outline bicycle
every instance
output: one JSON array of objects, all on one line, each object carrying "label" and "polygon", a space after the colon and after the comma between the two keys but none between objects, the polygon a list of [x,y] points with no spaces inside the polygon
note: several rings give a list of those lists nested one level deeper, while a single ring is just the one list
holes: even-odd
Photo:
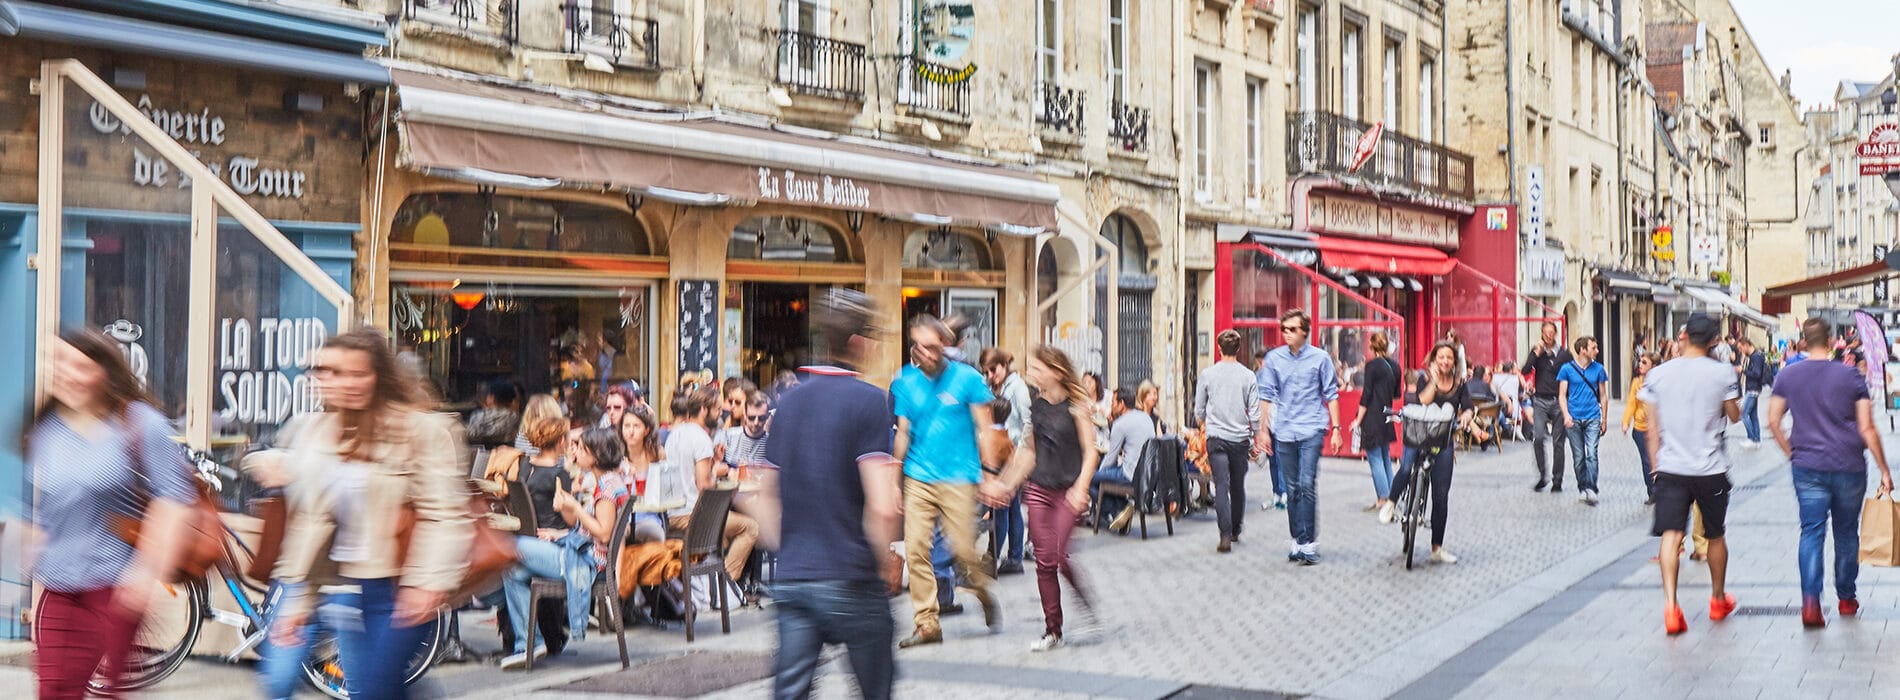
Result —
[{"label": "bicycle", "polygon": [[1403,417],[1402,434],[1404,445],[1415,455],[1410,467],[1411,478],[1399,509],[1403,536],[1402,550],[1406,570],[1414,569],[1416,535],[1419,525],[1429,517],[1431,464],[1442,450],[1449,448],[1457,418],[1448,407],[1427,407],[1414,404],[1406,406],[1393,421]]},{"label": "bicycle", "polygon": [[[119,685],[108,685],[96,678],[88,685],[92,693],[109,696],[156,685],[175,673],[189,656],[207,620],[237,629],[240,640],[220,658],[227,663],[236,663],[246,653],[268,641],[273,608],[281,602],[284,590],[279,586],[264,587],[248,580],[239,564],[256,555],[227,523],[223,528],[223,553],[216,565],[226,590],[240,610],[236,613],[212,608],[209,603],[209,586],[206,579],[157,584],[137,633]],[[324,695],[342,700],[349,697],[334,635],[314,620],[305,631],[318,636],[309,643],[309,654],[302,664],[305,681]],[[411,659],[403,683],[414,684],[435,664],[449,632],[451,611],[439,612],[420,651]],[[193,450],[190,455],[197,468],[197,477],[219,491],[224,481],[237,477],[234,471]]]}]

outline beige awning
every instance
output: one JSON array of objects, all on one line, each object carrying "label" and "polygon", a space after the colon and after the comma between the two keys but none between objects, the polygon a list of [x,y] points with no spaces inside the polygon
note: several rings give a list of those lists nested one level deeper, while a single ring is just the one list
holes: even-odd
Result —
[{"label": "beige awning", "polygon": [[574,186],[601,186],[647,193],[666,200],[697,204],[770,202],[869,212],[902,219],[997,227],[1012,233],[1055,228],[1059,189],[1024,170],[964,163],[860,143],[850,143],[709,119],[679,120],[677,115],[642,114],[528,89],[492,85],[398,70],[393,74],[399,99],[400,167],[454,175],[551,181]]}]

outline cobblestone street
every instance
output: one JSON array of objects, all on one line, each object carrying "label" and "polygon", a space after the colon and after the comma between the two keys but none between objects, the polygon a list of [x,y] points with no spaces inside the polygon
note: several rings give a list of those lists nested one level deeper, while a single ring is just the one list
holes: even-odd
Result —
[{"label": "cobblestone street", "polygon": [[[1604,441],[1601,506],[1582,505],[1573,487],[1561,495],[1531,492],[1530,446],[1510,443],[1502,453],[1460,454],[1447,545],[1460,556],[1459,564],[1404,570],[1399,561],[1399,532],[1362,509],[1373,501],[1366,467],[1357,461],[1325,460],[1320,481],[1322,565],[1306,568],[1288,564],[1285,513],[1259,508],[1272,492],[1267,474],[1250,472],[1246,540],[1227,556],[1215,554],[1211,515],[1180,522],[1172,538],[1153,520],[1149,538],[1079,535],[1077,555],[1099,601],[1101,629],[1073,635],[1072,647],[1045,655],[1027,651],[1042,627],[1032,575],[1000,579],[1008,623],[1002,635],[987,636],[976,613],[946,619],[946,644],[900,652],[901,693],[914,697],[1165,697],[1179,692],[1338,697],[1685,697],[1697,692],[1725,697],[1821,696],[1895,681],[1872,661],[1900,642],[1900,629],[1888,632],[1900,576],[1886,569],[1863,569],[1863,618],[1809,634],[1798,626],[1792,495],[1778,451],[1736,449],[1738,497],[1730,525],[1735,554],[1731,583],[1744,609],[1728,622],[1711,625],[1701,613],[1707,570],[1685,565],[1682,599],[1691,615],[1690,634],[1669,640],[1659,630],[1654,550],[1631,441],[1617,433]],[[762,670],[774,642],[769,610],[737,612],[732,635],[718,634],[717,618],[701,618],[699,642],[687,646],[680,631],[637,630],[628,640],[637,658],[633,672],[618,674],[612,638],[598,635],[529,674],[505,673],[489,665],[447,664],[432,672],[427,687],[444,697],[554,697],[654,685],[625,686],[677,662],[731,656],[690,691],[732,698],[762,697],[770,690]],[[250,697],[255,693],[247,667],[195,661],[149,697]],[[468,613],[463,634],[477,650],[493,651],[493,624]],[[820,678],[821,697],[851,696],[843,663],[834,661]],[[892,613],[907,631],[909,606],[899,598]],[[24,669],[3,672],[27,684]]]}]

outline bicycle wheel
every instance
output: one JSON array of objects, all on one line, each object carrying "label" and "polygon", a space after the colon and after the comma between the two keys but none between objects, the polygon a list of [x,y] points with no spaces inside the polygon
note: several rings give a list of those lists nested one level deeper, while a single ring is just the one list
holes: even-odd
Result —
[{"label": "bicycle wheel", "polygon": [[1414,567],[1416,532],[1423,517],[1428,496],[1429,480],[1426,471],[1431,458],[1421,450],[1417,462],[1412,465],[1411,482],[1405,496],[1405,515],[1403,523],[1403,551],[1406,569],[1410,570]]},{"label": "bicycle wheel", "polygon": [[[326,696],[340,700],[347,700],[350,696],[345,683],[345,675],[341,664],[337,641],[334,634],[326,633],[312,645],[310,654],[303,665],[307,682]],[[421,679],[435,663],[447,634],[451,612],[443,612],[431,623],[417,652],[410,660],[404,675],[404,685],[410,685]]]},{"label": "bicycle wheel", "polygon": [[205,615],[207,593],[205,583],[199,579],[176,584],[154,583],[145,615],[134,637],[119,684],[108,684],[104,678],[95,677],[88,685],[93,694],[106,695],[150,687],[162,681],[178,670],[188,657],[199,636]]}]

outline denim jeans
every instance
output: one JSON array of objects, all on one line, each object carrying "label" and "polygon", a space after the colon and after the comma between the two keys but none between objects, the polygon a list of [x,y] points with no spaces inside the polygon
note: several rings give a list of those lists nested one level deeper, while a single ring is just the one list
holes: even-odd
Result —
[{"label": "denim jeans", "polygon": [[825,644],[845,644],[860,695],[868,700],[886,700],[892,696],[895,673],[894,650],[895,627],[882,581],[799,581],[775,583],[771,591],[778,622],[778,646],[774,662],[774,699],[796,700],[811,697],[812,684]]},{"label": "denim jeans", "polygon": [[360,589],[352,592],[335,592],[328,595],[319,609],[326,622],[336,633],[341,664],[345,674],[345,684],[352,700],[378,700],[407,698],[407,689],[403,681],[406,669],[431,627],[427,624],[404,628],[394,619],[397,582],[394,578],[370,580],[345,580]]},{"label": "denim jeans", "polygon": [[1647,432],[1643,430],[1636,430],[1632,429],[1631,434],[1636,444],[1642,471],[1642,476],[1647,496],[1654,498],[1654,473],[1647,443]]},{"label": "denim jeans", "polygon": [[1091,485],[1091,498],[1100,512],[1108,514],[1112,516],[1120,513],[1125,504],[1123,499],[1118,496],[1114,497],[1115,503],[1111,504],[1102,500],[1099,494],[1099,485],[1103,483],[1132,484],[1132,475],[1119,466],[1096,470],[1092,478]]},{"label": "denim jeans", "polygon": [[954,603],[955,583],[955,570],[952,552],[945,539],[942,528],[938,527],[934,533],[931,554],[931,564],[935,577],[939,582],[937,589],[937,598],[940,608]]},{"label": "denim jeans", "polygon": [[1206,440],[1207,457],[1211,471],[1211,482],[1216,494],[1213,500],[1219,533],[1224,537],[1230,537],[1240,534],[1245,505],[1245,477],[1249,464],[1250,443],[1245,441],[1231,441],[1211,437]]},{"label": "denim jeans", "polygon": [[[592,586],[597,570],[591,545],[580,550],[560,543],[522,536],[517,538],[518,563],[503,576],[503,587],[515,640],[512,653],[524,653],[530,648],[527,633],[530,594],[529,581],[535,577],[565,580],[567,593],[566,610],[568,617],[570,639],[581,639],[586,628]],[[532,635],[535,646],[546,645],[540,630],[536,628]]]},{"label": "denim jeans", "polygon": [[1759,443],[1761,439],[1761,427],[1758,413],[1759,391],[1750,391],[1746,393],[1742,408],[1742,422],[1748,439],[1752,442]]},{"label": "denim jeans", "polygon": [[1566,436],[1571,449],[1577,480],[1577,486],[1580,491],[1597,491],[1599,441],[1602,435],[1603,418],[1579,419],[1574,421],[1574,425],[1567,429]]},{"label": "denim jeans", "polygon": [[266,637],[260,648],[259,680],[266,696],[272,700],[283,700],[293,697],[298,687],[304,683],[303,662],[307,658],[314,641],[324,635],[326,628],[320,615],[307,622],[299,643],[294,647],[278,647],[269,643],[269,633],[282,611],[278,603],[288,597],[291,586],[281,586],[273,584],[266,597],[272,613],[266,620]]},{"label": "denim jeans", "polygon": [[[1564,449],[1567,436],[1563,424],[1562,412],[1557,397],[1533,397],[1530,426],[1536,464],[1540,474],[1540,483],[1548,477],[1559,488],[1563,482],[1564,460]],[[1548,463],[1545,448],[1547,442],[1553,443],[1549,452]]]},{"label": "denim jeans", "polygon": [[1366,452],[1367,460],[1369,464],[1375,490],[1375,495],[1378,500],[1388,500],[1393,484],[1392,480],[1394,467],[1390,449],[1390,445],[1372,445],[1367,448]]},{"label": "denim jeans", "polygon": [[1023,507],[1020,494],[1014,496],[1008,507],[992,511],[993,538],[999,542],[1005,542],[1006,556],[1008,561],[1020,563],[1024,556],[1024,544],[1026,536],[1026,520],[1023,513]]},{"label": "denim jeans", "polygon": [[1835,575],[1836,594],[1841,601],[1856,598],[1856,581],[1858,573],[1859,522],[1868,478],[1863,466],[1858,471],[1840,472],[1792,468],[1791,472],[1799,508],[1801,527],[1798,550],[1798,560],[1804,601],[1819,600],[1824,581],[1824,546],[1830,518],[1834,535]]},{"label": "denim jeans", "polygon": [[1288,516],[1290,533],[1295,543],[1302,545],[1314,543],[1317,537],[1317,505],[1316,480],[1322,441],[1326,437],[1324,433],[1299,440],[1275,440],[1273,461],[1277,464],[1286,480],[1289,488]]}]

